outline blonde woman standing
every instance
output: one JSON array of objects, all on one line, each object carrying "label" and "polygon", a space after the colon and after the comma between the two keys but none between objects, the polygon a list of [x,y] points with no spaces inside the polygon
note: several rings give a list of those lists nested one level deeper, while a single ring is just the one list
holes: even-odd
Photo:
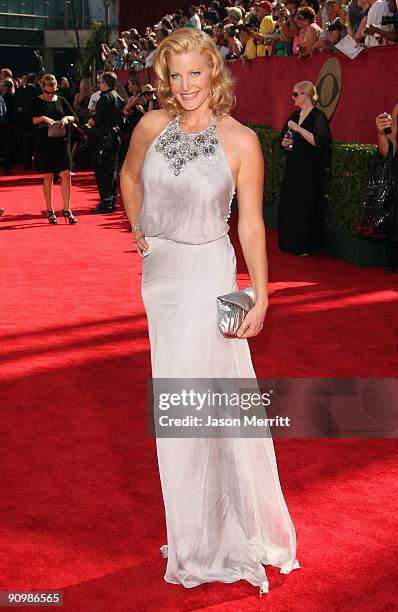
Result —
[{"label": "blonde woman standing", "polygon": [[79,120],[80,124],[84,125],[90,117],[90,112],[88,106],[92,92],[92,86],[90,78],[82,78],[79,85],[79,92],[75,93],[73,107],[76,114]]},{"label": "blonde woman standing", "polygon": [[[157,90],[163,109],[146,113],[135,129],[121,175],[122,194],[137,246],[137,252],[143,258],[142,294],[148,320],[153,381],[168,379],[171,386],[176,379],[204,380],[218,390],[241,378],[256,379],[247,339],[261,332],[268,304],[266,243],[262,211],[263,185],[263,154],[256,134],[231,117],[230,112],[234,101],[233,84],[214,41],[204,31],[181,27],[159,44],[154,64],[158,79]],[[295,531],[281,491],[272,440],[260,433],[257,437],[216,437],[207,430],[203,438],[194,427],[183,437],[157,435],[156,441],[167,528],[167,543],[160,548],[167,560],[165,581],[189,588],[204,583],[217,581],[229,583],[244,579],[260,589],[260,594],[269,591],[264,565],[272,564],[286,574],[297,567]],[[255,305],[249,310],[235,338],[225,338],[217,327],[217,296],[236,290],[236,256],[228,235],[230,204],[236,188],[239,205],[239,238],[256,296]],[[190,412],[181,408],[181,416]]]},{"label": "blonde woman standing", "polygon": [[326,169],[329,159],[329,148],[332,140],[328,121],[324,113],[314,106],[318,100],[315,86],[309,81],[302,81],[293,86],[292,97],[296,109],[286,122],[281,133],[281,145],[286,152],[286,162],[280,197],[278,213],[279,250],[295,255],[308,255],[323,248],[324,189]]}]

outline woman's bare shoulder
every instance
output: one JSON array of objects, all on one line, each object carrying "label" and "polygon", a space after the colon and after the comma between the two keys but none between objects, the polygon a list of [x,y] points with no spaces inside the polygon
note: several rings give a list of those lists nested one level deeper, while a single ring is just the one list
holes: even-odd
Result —
[{"label": "woman's bare shoulder", "polygon": [[254,130],[244,125],[229,115],[219,120],[219,130],[224,141],[233,143],[236,148],[237,144],[239,149],[244,150],[259,143],[258,137]]},{"label": "woman's bare shoulder", "polygon": [[168,113],[162,109],[147,112],[141,119],[138,124],[136,129],[141,137],[148,141],[151,141],[157,137],[170,122],[172,118]]}]

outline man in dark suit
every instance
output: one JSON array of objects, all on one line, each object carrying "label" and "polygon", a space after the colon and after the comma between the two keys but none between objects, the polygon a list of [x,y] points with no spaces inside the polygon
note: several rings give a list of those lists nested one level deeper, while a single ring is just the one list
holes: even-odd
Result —
[{"label": "man in dark suit", "polygon": [[32,121],[30,109],[31,100],[42,93],[37,83],[37,77],[35,73],[28,73],[26,86],[19,89],[19,101],[21,108],[21,128],[25,133],[22,138],[22,161],[24,169],[28,170],[32,168],[32,156],[34,152],[34,140],[32,132]]},{"label": "man in dark suit", "polygon": [[117,178],[118,158],[121,142],[119,133],[123,115],[122,110],[125,103],[115,90],[117,75],[113,72],[104,72],[101,77],[100,86],[101,95],[96,105],[95,114],[86,124],[91,127],[94,140],[92,152],[95,177],[100,197],[100,201],[97,207],[92,210],[93,213],[111,213],[116,210],[117,188]]}]

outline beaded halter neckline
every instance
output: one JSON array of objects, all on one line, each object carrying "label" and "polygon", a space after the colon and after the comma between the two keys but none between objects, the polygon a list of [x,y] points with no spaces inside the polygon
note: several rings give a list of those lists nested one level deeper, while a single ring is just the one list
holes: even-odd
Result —
[{"label": "beaded halter neckline", "polygon": [[210,159],[216,156],[220,143],[216,129],[216,121],[214,117],[208,126],[200,132],[192,133],[188,133],[182,130],[179,124],[179,117],[177,116],[171,121],[163,132],[158,137],[155,143],[155,150],[163,155],[169,163],[169,167],[173,172],[175,176],[179,175],[189,163],[197,160],[202,157]]}]

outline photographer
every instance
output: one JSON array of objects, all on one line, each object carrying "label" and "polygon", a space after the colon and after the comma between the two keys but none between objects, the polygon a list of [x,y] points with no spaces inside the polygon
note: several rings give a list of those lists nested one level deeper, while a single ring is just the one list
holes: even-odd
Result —
[{"label": "photographer", "polygon": [[254,39],[254,34],[252,26],[248,25],[240,26],[240,39],[244,47],[244,51],[241,57],[247,59],[251,60],[257,58],[256,45]]},{"label": "photographer", "polygon": [[366,36],[365,39],[365,47],[378,46],[378,38],[373,34],[371,34],[370,29],[371,26],[375,27],[379,27],[382,22],[382,18],[387,15],[390,15],[389,4],[384,0],[369,0],[370,7],[368,15],[367,24],[365,31]]},{"label": "photographer", "polygon": [[398,157],[397,152],[398,140],[397,142],[398,134],[397,126],[398,120],[398,102],[394,107],[391,115],[385,112],[380,114],[376,117],[376,125],[378,136],[378,147],[381,154],[386,159],[389,148],[389,141],[393,146],[393,152],[394,154],[392,166],[392,176],[395,186],[394,193],[395,197],[394,202],[394,219],[395,221],[393,234],[389,238],[387,245],[387,258],[385,270],[388,273],[396,273],[398,262]]},{"label": "photographer", "polygon": [[295,20],[301,0],[290,0],[284,4],[286,5],[278,5],[278,11],[281,34],[285,39],[285,52],[287,56],[293,55],[293,43],[294,39],[299,33],[299,29]]},{"label": "photographer", "polygon": [[100,203],[91,211],[96,214],[111,213],[116,210],[117,188],[117,174],[118,156],[121,143],[119,133],[122,120],[122,109],[124,104],[122,99],[115,90],[117,79],[115,72],[104,72],[101,77],[100,86],[101,95],[96,106],[95,116],[86,123],[92,130],[93,140],[93,164],[96,182],[100,197]]},{"label": "photographer", "polygon": [[371,36],[378,35],[382,39],[384,39],[385,44],[391,43],[390,44],[394,43],[398,41],[398,16],[397,5],[395,0],[388,0],[388,5],[389,11],[393,14],[390,16],[383,15],[381,22],[381,28],[373,24],[373,23],[367,26],[365,30],[365,33]]},{"label": "photographer", "polygon": [[272,38],[269,37],[274,33],[275,26],[272,14],[272,4],[268,0],[264,0],[260,2],[256,2],[254,11],[260,24],[259,28],[259,32],[254,34],[254,37],[257,42],[257,57],[269,57],[272,53]]},{"label": "photographer", "polygon": [[242,55],[243,51],[243,47],[242,42],[238,39],[239,34],[239,30],[235,25],[231,24],[227,24],[224,28],[224,38],[229,50],[225,57],[226,60],[230,60],[237,59]]}]

